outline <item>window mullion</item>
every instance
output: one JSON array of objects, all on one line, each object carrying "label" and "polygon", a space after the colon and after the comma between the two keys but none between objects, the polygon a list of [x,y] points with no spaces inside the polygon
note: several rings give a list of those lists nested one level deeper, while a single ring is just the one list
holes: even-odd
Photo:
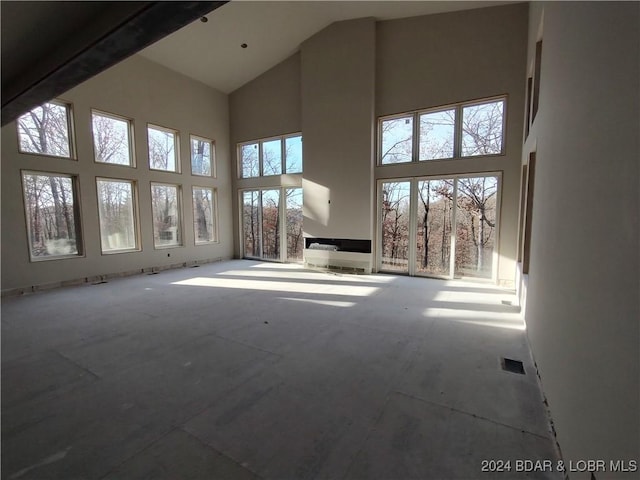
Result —
[{"label": "window mullion", "polygon": [[450,271],[449,273],[452,280],[455,276],[456,243],[457,221],[457,211],[458,177],[453,177],[453,200],[451,221],[450,238]]},{"label": "window mullion", "polygon": [[454,158],[460,158],[462,149],[462,109],[461,105],[456,105],[455,110],[455,118],[454,151]]},{"label": "window mullion", "polygon": [[413,124],[412,159],[413,162],[419,162],[419,116],[418,112],[414,112],[413,117]]}]

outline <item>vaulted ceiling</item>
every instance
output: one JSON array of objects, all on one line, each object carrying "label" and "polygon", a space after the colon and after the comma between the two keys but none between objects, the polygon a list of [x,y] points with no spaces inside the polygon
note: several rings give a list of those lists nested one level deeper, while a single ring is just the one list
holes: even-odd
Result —
[{"label": "vaulted ceiling", "polygon": [[486,1],[243,1],[233,0],[210,14],[206,23],[195,21],[140,52],[145,57],[215,88],[225,93],[229,93],[251,80],[297,51],[301,43],[333,22],[355,18],[370,17],[383,20],[477,8],[514,2]]},{"label": "vaulted ceiling", "polygon": [[7,123],[26,110],[60,94],[112,65],[137,52],[147,58],[226,93],[233,91],[296,52],[302,42],[335,21],[366,17],[382,20],[478,8],[513,2],[487,1],[248,1],[239,0],[212,2],[167,1],[145,2],[41,1],[31,2],[2,0],[1,5],[2,85],[2,125]]}]

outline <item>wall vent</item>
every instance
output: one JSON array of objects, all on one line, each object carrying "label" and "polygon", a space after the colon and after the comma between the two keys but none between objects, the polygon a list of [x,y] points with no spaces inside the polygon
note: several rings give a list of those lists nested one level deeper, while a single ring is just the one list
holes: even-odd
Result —
[{"label": "wall vent", "polygon": [[522,362],[517,360],[510,359],[505,357],[501,358],[501,365],[503,370],[515,373],[524,375],[525,373],[524,367]]}]

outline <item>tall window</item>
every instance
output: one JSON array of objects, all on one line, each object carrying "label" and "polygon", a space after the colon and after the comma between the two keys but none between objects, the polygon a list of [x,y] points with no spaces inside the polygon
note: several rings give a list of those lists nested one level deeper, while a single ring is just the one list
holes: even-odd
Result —
[{"label": "tall window", "polygon": [[80,221],[77,199],[77,177],[70,175],[36,172],[22,172],[23,188],[30,255],[31,260],[40,260],[82,255],[82,249]]},{"label": "tall window", "polygon": [[153,220],[154,246],[157,248],[179,246],[182,244],[180,204],[180,188],[178,185],[151,183],[151,193]]},{"label": "tall window", "polygon": [[291,135],[264,140],[238,144],[239,178],[251,178],[287,174],[302,173],[303,160],[302,155],[302,135]]},{"label": "tall window", "polygon": [[203,176],[215,176],[215,153],[214,146],[211,140],[192,135],[190,136],[191,158],[191,171],[192,175]]},{"label": "tall window", "polygon": [[212,188],[204,187],[192,187],[193,207],[195,243],[200,244],[215,242],[217,240],[216,235],[215,210],[215,192]]},{"label": "tall window", "polygon": [[149,165],[150,169],[180,173],[178,150],[178,135],[177,131],[158,126],[148,125],[148,143]]},{"label": "tall window", "polygon": [[132,130],[130,120],[110,114],[96,111],[92,111],[92,125],[95,161],[101,163],[105,163],[128,166],[134,166],[132,142]]},{"label": "tall window", "polygon": [[461,103],[442,108],[437,108],[381,118],[379,122],[379,164],[383,165],[499,154],[504,154],[504,114],[506,102],[505,97],[491,100]]},{"label": "tall window", "polygon": [[19,151],[23,153],[30,153],[68,158],[74,158],[71,137],[71,114],[69,105],[58,101],[51,101],[37,107],[19,117],[17,123],[19,142]]},{"label": "tall window", "polygon": [[138,244],[135,198],[135,190],[133,181],[100,178],[96,180],[98,199],[98,208],[100,228],[102,253],[114,253],[137,250]]}]

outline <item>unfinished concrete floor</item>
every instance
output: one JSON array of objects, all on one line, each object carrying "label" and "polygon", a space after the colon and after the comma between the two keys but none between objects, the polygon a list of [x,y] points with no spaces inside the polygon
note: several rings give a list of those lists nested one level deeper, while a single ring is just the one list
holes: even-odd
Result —
[{"label": "unfinished concrete floor", "polygon": [[[502,301],[516,301],[513,294],[485,284],[383,275],[355,276],[306,271],[300,266],[239,260],[67,288],[2,301],[2,479],[304,479],[308,478],[355,479],[557,478],[553,472],[527,472],[483,473],[483,460],[555,460],[554,447],[519,313]],[[500,357],[522,360],[526,376],[501,370]]]}]

